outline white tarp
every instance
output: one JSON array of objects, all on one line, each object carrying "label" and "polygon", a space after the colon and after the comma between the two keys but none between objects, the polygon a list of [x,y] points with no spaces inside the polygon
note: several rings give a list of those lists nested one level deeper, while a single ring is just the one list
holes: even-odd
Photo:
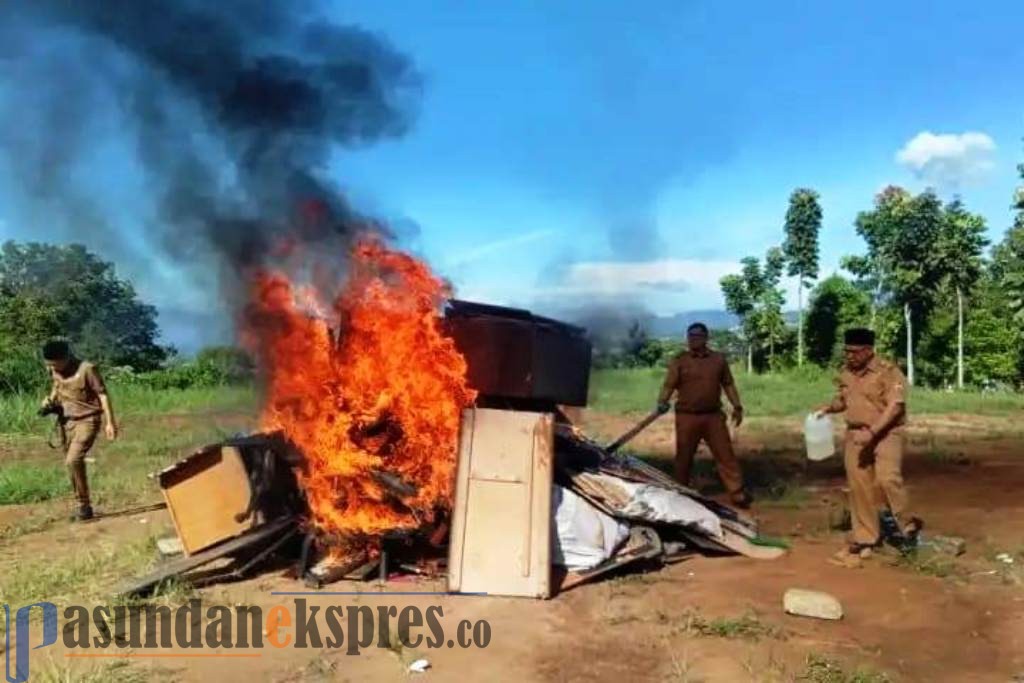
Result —
[{"label": "white tarp", "polygon": [[552,485],[552,563],[575,571],[591,569],[611,557],[629,535],[629,525],[610,517],[570,490],[557,485]]},{"label": "white tarp", "polygon": [[670,523],[701,530],[713,538],[718,539],[722,538],[721,521],[717,515],[700,503],[675,491],[652,485],[630,482],[608,477],[629,494],[629,500],[620,512],[621,516],[639,521]]}]

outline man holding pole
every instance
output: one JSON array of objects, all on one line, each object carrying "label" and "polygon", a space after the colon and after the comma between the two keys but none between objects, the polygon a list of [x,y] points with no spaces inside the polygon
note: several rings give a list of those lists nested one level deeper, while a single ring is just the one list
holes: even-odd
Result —
[{"label": "man holding pole", "polygon": [[751,507],[752,499],[744,487],[741,468],[734,451],[721,401],[723,390],[733,407],[732,418],[737,428],[743,421],[743,408],[726,357],[708,348],[708,328],[702,323],[697,322],[687,328],[688,349],[671,361],[658,399],[658,412],[669,412],[671,395],[676,394],[676,478],[682,484],[688,486],[695,452],[701,440],[706,442],[715,460],[719,476],[733,504],[744,509]]}]

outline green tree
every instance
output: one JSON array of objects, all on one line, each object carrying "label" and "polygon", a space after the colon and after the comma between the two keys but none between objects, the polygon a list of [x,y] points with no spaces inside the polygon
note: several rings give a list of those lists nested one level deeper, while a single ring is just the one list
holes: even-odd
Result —
[{"label": "green tree", "polygon": [[966,333],[966,344],[969,351],[967,363],[968,377],[977,382],[1017,385],[1024,374],[1024,164],[1019,164],[1017,168],[1022,184],[1016,188],[1013,198],[1013,206],[1017,212],[1014,222],[1001,241],[993,249],[988,271],[983,277],[981,305],[974,304]]},{"label": "green tree", "polygon": [[876,279],[881,293],[903,311],[905,346],[908,381],[914,383],[914,362],[915,322],[918,329],[928,318],[942,274],[937,256],[937,248],[943,225],[943,208],[937,196],[930,190],[915,197],[902,188],[888,187],[876,197],[874,209],[859,213],[855,222],[857,233],[864,238],[868,249],[868,256],[853,265],[865,267],[866,272]]},{"label": "green tree", "polygon": [[1002,287],[1006,297],[1007,312],[1018,326],[1024,325],[1024,220],[1018,219],[1019,225],[1015,225],[1008,230],[1003,239],[993,250],[990,268],[994,280]]},{"label": "green tree", "polygon": [[819,235],[822,219],[822,211],[817,193],[811,189],[799,188],[791,194],[784,227],[786,236],[782,249],[788,263],[788,276],[798,278],[798,340],[797,363],[802,366],[805,353],[804,344],[803,290],[818,276],[819,260]]},{"label": "green tree", "polygon": [[840,264],[843,269],[847,271],[855,277],[854,285],[868,297],[869,305],[869,312],[868,327],[877,328],[877,311],[883,303],[882,290],[883,268],[881,263],[874,257],[867,255],[849,255],[843,257]]},{"label": "green tree", "polygon": [[964,300],[971,292],[981,276],[983,268],[983,251],[988,244],[985,221],[982,216],[968,212],[958,198],[945,207],[937,248],[938,267],[947,287],[955,294],[957,311],[957,385],[961,390],[964,385]]},{"label": "green tree", "polygon": [[810,361],[822,366],[829,366],[839,361],[842,345],[842,333],[846,328],[865,325],[869,319],[871,308],[870,294],[840,275],[834,275],[821,281],[812,292],[805,321],[806,328],[807,356]]},{"label": "green tree", "polygon": [[956,386],[957,376],[957,316],[955,295],[949,292],[940,292],[938,303],[916,335],[917,339],[915,347],[915,371],[918,383],[933,387],[950,388]]},{"label": "green tree", "polygon": [[742,335],[731,329],[723,328],[721,329],[712,329],[710,333],[710,345],[718,351],[723,353],[731,360],[745,355],[746,345]]},{"label": "green tree", "polygon": [[741,260],[742,268],[741,273],[724,276],[720,282],[727,309],[740,318],[744,336],[747,343],[747,372],[753,372],[754,345],[767,347],[769,354],[769,368],[774,366],[776,345],[783,339],[785,332],[785,323],[782,311],[784,296],[778,286],[785,266],[785,259],[781,249],[774,247],[767,252],[763,264],[756,257],[747,257]]},{"label": "green tree", "polygon": [[1006,292],[990,275],[983,275],[971,305],[971,313],[965,328],[966,366],[965,370],[967,381],[974,385],[985,387],[1005,386],[1012,387],[1019,385],[1024,371],[1024,330],[1018,325],[1008,325],[1006,318]]},{"label": "green tree", "polygon": [[747,373],[753,373],[753,347],[757,324],[755,315],[757,299],[762,283],[761,263],[755,257],[747,257],[741,260],[742,269],[740,274],[731,274],[723,277],[720,282],[727,310],[739,317],[747,352]]},{"label": "green tree", "polygon": [[[1022,184],[1015,189],[1013,201],[1013,207],[1017,210],[1017,214],[1015,218],[1015,226],[1024,228],[1024,185]],[[1024,162],[1017,165],[1018,174],[1022,182],[1024,182]]]},{"label": "green tree", "polygon": [[[1018,326],[1024,326],[1024,184],[1016,188],[1013,199],[1013,206],[1017,211],[1013,225],[1007,233],[1002,242],[994,249],[992,268],[996,280],[1005,291],[1009,310]],[[1020,178],[1024,183],[1024,162],[1017,167]]]},{"label": "green tree", "polygon": [[757,301],[757,311],[758,331],[769,349],[769,370],[775,369],[776,361],[775,348],[784,338],[786,327],[783,311],[784,294],[779,286],[785,266],[785,257],[781,248],[773,247],[766,253],[760,292]]},{"label": "green tree", "polygon": [[44,339],[60,336],[70,339],[79,353],[97,362],[146,370],[156,369],[168,355],[168,350],[156,343],[158,332],[155,309],[139,301],[132,284],[115,276],[114,267],[79,245],[58,245],[6,242],[0,249],[0,338],[7,346],[34,350]]}]

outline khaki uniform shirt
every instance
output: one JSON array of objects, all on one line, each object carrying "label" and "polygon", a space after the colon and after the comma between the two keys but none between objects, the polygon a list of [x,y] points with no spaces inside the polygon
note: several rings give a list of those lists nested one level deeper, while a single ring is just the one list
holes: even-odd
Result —
[{"label": "khaki uniform shirt", "polygon": [[70,376],[62,376],[55,371],[51,373],[53,384],[53,395],[61,405],[65,416],[70,419],[81,419],[102,414],[102,407],[99,396],[107,393],[104,382],[93,364],[78,360],[78,366]]},{"label": "khaki uniform shirt", "polygon": [[668,402],[673,392],[677,392],[676,412],[685,413],[713,413],[721,410],[721,398],[722,388],[733,384],[733,378],[726,357],[722,353],[707,350],[699,354],[688,351],[681,354],[671,361],[659,397],[659,402]]},{"label": "khaki uniform shirt", "polygon": [[[891,403],[906,403],[907,383],[902,372],[896,364],[875,356],[860,373],[844,368],[837,381],[838,393],[831,406],[838,412],[845,410],[847,423],[852,426],[873,426]],[[905,425],[905,415],[896,422],[895,426]]]}]

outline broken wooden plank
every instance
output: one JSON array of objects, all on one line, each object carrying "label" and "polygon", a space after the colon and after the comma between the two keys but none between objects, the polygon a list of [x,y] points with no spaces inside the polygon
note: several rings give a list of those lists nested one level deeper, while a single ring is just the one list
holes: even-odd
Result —
[{"label": "broken wooden plank", "polygon": [[249,571],[267,559],[298,533],[298,527],[293,527],[283,532],[276,540],[243,561],[238,561],[221,571],[214,571],[200,579],[190,576],[187,581],[196,587],[232,580],[239,580],[245,577]]},{"label": "broken wooden plank", "polygon": [[284,517],[247,532],[240,536],[189,556],[166,563],[150,574],[122,586],[115,593],[120,597],[145,594],[163,582],[177,576],[238,552],[255,548],[260,543],[271,542],[287,530],[294,528],[297,520],[293,517]]},{"label": "broken wooden plank", "polygon": [[753,539],[757,534],[757,524],[754,519],[699,493],[695,490],[681,484],[660,470],[635,457],[610,453],[569,425],[556,425],[556,451],[561,472],[599,471],[631,482],[652,484],[673,490],[699,502],[720,517],[723,526],[742,536]]},{"label": "broken wooden plank", "polygon": [[371,478],[390,492],[400,498],[408,498],[417,495],[418,489],[415,485],[404,480],[398,475],[394,473],[381,470],[375,469],[370,471]]},{"label": "broken wooden plank", "polygon": [[364,552],[356,556],[343,559],[324,558],[321,562],[308,569],[303,577],[305,585],[310,588],[319,589],[326,585],[349,577],[354,574],[362,581],[380,564],[377,560],[368,560]]},{"label": "broken wooden plank", "polygon": [[622,549],[612,557],[593,568],[582,572],[568,572],[558,588],[559,592],[565,591],[621,568],[645,559],[655,559],[663,555],[663,546],[657,532],[650,528],[637,525],[630,530],[630,538]]},{"label": "broken wooden plank", "polygon": [[715,552],[732,553],[739,554],[754,559],[773,560],[786,555],[786,550],[778,547],[761,545],[754,543],[749,539],[723,527],[723,536],[718,540],[692,531],[688,529],[680,529],[680,534],[697,547]]}]

